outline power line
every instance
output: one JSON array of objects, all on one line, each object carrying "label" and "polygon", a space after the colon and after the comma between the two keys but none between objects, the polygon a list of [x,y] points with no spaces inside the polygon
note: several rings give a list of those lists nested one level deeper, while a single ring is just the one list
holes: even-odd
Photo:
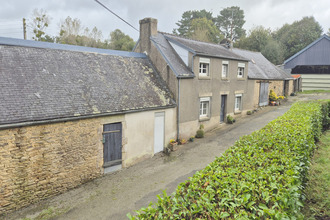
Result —
[{"label": "power line", "polygon": [[97,0],[95,0],[96,2],[102,6],[111,13],[113,14],[121,20],[127,24],[134,29],[139,32],[139,30],[137,29],[132,25],[126,21],[118,15],[112,11],[99,1]]}]

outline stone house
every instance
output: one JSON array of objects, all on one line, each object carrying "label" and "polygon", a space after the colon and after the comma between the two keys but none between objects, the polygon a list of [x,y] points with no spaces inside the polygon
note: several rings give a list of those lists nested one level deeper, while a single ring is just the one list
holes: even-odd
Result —
[{"label": "stone house", "polygon": [[228,114],[235,116],[246,113],[246,111],[253,109],[254,89],[254,83],[248,80],[248,70],[249,60],[233,52],[225,46],[188,39],[157,31],[157,20],[152,18],[146,18],[140,21],[140,37],[133,51],[147,54],[157,70],[167,84],[173,94],[177,104],[177,136],[186,138],[195,134],[197,129],[203,124],[206,130],[210,130],[226,120]]},{"label": "stone house", "polygon": [[176,106],[171,92],[146,55],[140,53],[116,51],[6,38],[0,38],[0,142],[0,214],[23,207],[50,196],[60,193],[113,170],[129,166],[162,150],[166,141],[176,136]]},{"label": "stone house", "polygon": [[[300,75],[302,82],[297,82],[298,85],[301,84],[301,90],[330,90],[330,37],[325,34],[319,38],[303,49],[291,57],[284,61],[284,69],[294,75]],[[299,81],[299,78],[296,79]]]},{"label": "stone house", "polygon": [[273,64],[263,56],[260,52],[256,52],[235,48],[233,48],[233,52],[249,60],[248,71],[248,79],[254,82],[254,107],[268,105],[269,101],[269,91],[272,90],[279,96],[289,96],[293,92],[295,87],[294,82],[295,78],[294,78],[288,73],[282,69],[278,67]]}]

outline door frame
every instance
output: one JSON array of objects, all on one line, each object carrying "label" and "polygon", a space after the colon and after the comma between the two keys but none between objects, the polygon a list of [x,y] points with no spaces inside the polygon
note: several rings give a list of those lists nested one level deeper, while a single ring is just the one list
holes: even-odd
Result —
[{"label": "door frame", "polygon": [[[164,150],[165,140],[165,111],[161,111],[163,112],[155,112],[154,117],[154,154],[157,153],[161,152]],[[161,139],[159,142],[158,137],[158,132],[161,132],[160,137],[161,135]],[[157,122],[160,122],[161,124],[159,128]],[[159,117],[161,119],[158,121]],[[158,146],[159,145],[161,146]]]}]

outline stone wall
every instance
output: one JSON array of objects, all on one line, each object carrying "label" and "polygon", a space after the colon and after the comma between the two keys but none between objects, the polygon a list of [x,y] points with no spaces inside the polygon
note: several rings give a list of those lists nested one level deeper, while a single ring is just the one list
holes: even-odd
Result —
[{"label": "stone wall", "polygon": [[23,207],[43,199],[60,193],[102,175],[102,148],[100,144],[100,136],[98,129],[93,129],[99,126],[98,121],[92,119],[69,122],[58,123],[9,129],[5,130],[0,130],[0,214]]},{"label": "stone wall", "polygon": [[123,130],[122,137],[122,166],[127,167],[154,155],[154,118],[156,112],[164,112],[165,118],[164,117],[165,125],[164,144],[167,144],[171,138],[175,138],[176,134],[176,108],[171,108],[159,110],[146,111],[120,115],[110,116],[56,123],[0,130],[0,215],[15,210],[60,193],[103,175],[104,171],[103,164],[103,144],[102,139],[103,125],[111,123],[122,123]]},{"label": "stone wall", "polygon": [[284,95],[284,81],[282,80],[271,80],[269,86],[269,93],[271,89],[275,92],[277,96],[280,96]]}]

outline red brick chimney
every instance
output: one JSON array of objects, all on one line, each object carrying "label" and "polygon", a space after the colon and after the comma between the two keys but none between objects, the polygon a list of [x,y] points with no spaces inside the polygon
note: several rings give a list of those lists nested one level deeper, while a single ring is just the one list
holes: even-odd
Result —
[{"label": "red brick chimney", "polygon": [[150,37],[156,35],[157,35],[157,23],[158,23],[157,19],[151,18],[145,18],[139,21],[140,25],[140,45],[138,53],[139,52],[147,52],[149,55],[150,53],[151,48],[151,44]]}]

